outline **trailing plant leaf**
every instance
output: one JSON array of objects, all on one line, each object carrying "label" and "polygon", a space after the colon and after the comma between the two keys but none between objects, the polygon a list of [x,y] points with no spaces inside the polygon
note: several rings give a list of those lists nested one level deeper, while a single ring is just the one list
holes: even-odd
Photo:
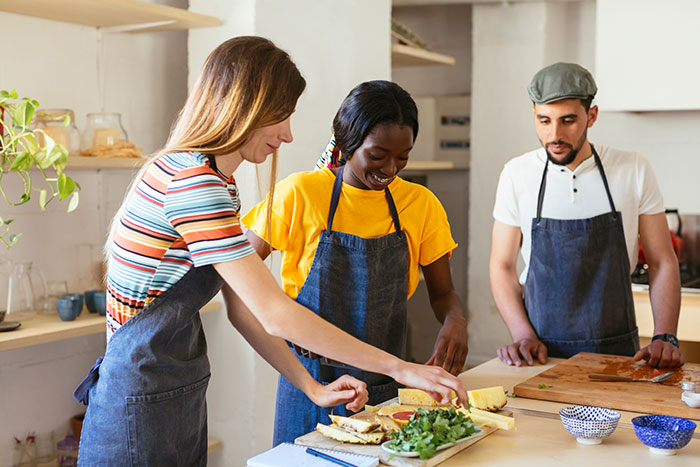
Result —
[{"label": "trailing plant leaf", "polygon": [[[16,90],[0,90],[0,196],[10,206],[21,205],[31,200],[32,192],[39,192],[39,205],[42,211],[55,197],[61,200],[71,197],[67,207],[67,212],[73,211],[78,207],[80,185],[64,173],[67,162],[68,152],[64,146],[57,143],[42,130],[32,131],[29,126],[39,107],[39,102],[32,98],[27,97],[19,98]],[[8,248],[15,244],[21,234],[11,234],[8,229],[12,219],[4,220],[0,217],[0,241]],[[18,177],[22,184],[21,194],[15,194],[6,192],[3,182],[9,176]],[[65,127],[71,123],[70,114],[56,117]],[[42,133],[43,145],[39,143],[35,133]],[[37,170],[41,177],[33,176],[30,170]]]}]

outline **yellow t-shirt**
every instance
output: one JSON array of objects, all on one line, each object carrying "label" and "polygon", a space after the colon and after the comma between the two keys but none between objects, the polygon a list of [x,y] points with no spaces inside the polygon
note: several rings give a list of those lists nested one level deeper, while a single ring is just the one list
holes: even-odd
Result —
[{"label": "yellow t-shirt", "polygon": [[[282,254],[281,276],[283,289],[288,296],[296,298],[310,270],[321,234],[327,225],[329,206],[335,175],[329,168],[293,174],[278,183],[275,188],[271,225],[268,238],[266,226],[267,199],[255,206],[241,219],[241,223],[250,229]],[[457,245],[452,238],[446,214],[438,199],[426,188],[397,177],[390,183],[389,188],[396,205],[402,229],[406,232],[409,250],[408,297],[412,295],[418,285],[420,273],[419,266],[429,265],[446,254],[450,254]],[[396,231],[394,226],[384,191],[359,189],[344,183],[331,230],[352,234],[364,238],[376,238]]]}]

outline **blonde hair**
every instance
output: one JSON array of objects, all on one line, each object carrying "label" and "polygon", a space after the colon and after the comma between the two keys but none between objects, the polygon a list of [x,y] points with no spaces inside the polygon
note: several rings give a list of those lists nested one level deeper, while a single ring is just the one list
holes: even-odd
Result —
[{"label": "blonde hair", "polygon": [[[121,206],[113,219],[105,248],[105,259],[109,261],[114,234],[122,216],[126,204],[155,158],[167,153],[193,151],[215,156],[230,154],[242,148],[248,140],[252,131],[284,121],[293,113],[297,101],[306,86],[306,82],[287,53],[276,47],[269,39],[253,36],[243,36],[226,40],[209,55],[185,104],[177,117],[165,146],[154,154],[134,178]],[[277,156],[276,150],[272,155],[267,218],[269,223],[276,176]]]}]

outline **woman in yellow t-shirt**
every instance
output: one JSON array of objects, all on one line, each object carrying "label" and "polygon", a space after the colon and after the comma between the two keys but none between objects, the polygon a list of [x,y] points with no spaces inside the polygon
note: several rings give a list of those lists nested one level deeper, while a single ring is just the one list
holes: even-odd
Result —
[{"label": "woman in yellow t-shirt", "polygon": [[[418,131],[417,108],[411,96],[394,82],[370,81],[356,86],[344,100],[333,121],[334,138],[322,157],[322,170],[294,174],[276,184],[273,204],[268,211],[267,200],[254,207],[242,220],[248,231],[248,238],[260,256],[266,258],[273,249],[282,253],[282,283],[286,293],[327,320],[358,338],[400,357],[404,356],[407,330],[406,315],[407,301],[416,289],[422,268],[434,314],[442,325],[428,364],[437,365],[456,375],[461,371],[467,355],[466,322],[462,305],[452,283],[448,258],[455,246],[445,212],[438,200],[427,188],[401,179],[397,175],[406,165]],[[328,423],[328,413],[345,414],[345,407],[319,408],[281,375],[277,395],[274,444],[289,441],[314,429],[317,422]],[[387,377],[338,364],[297,348],[298,357],[313,377],[322,382],[329,382],[346,372],[367,382],[371,405],[397,396],[397,383]]]}]

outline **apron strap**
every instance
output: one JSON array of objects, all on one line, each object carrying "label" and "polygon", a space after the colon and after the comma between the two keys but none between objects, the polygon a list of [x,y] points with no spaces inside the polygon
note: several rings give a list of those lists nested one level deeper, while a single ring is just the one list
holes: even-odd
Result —
[{"label": "apron strap", "polygon": [[73,397],[80,403],[82,403],[87,406],[89,401],[89,391],[96,383],[99,378],[99,368],[104,358],[100,355],[87,375],[84,379],[78,386],[74,392]]},{"label": "apron strap", "polygon": [[549,158],[547,158],[545,164],[540,185],[539,189],[537,209],[536,222],[539,223],[541,216],[543,202],[546,184],[546,178],[548,167],[549,162]]},{"label": "apron strap", "polygon": [[[595,162],[600,172],[610,206],[612,215],[616,217],[616,208],[610,192],[608,182],[603,167],[602,163],[597,152],[592,144],[590,145]],[[538,194],[537,211],[536,222],[539,223],[541,216],[543,202],[546,184],[546,178],[549,162],[549,158],[547,157],[543,172]]]},{"label": "apron strap", "polygon": [[390,212],[392,217],[397,234],[401,237],[402,236],[402,232],[399,219],[398,213],[392,196],[388,187],[386,187],[385,192],[386,198],[389,205]]},{"label": "apron strap", "polygon": [[[326,233],[330,235],[333,220],[339,201],[339,199],[342,189],[343,171],[346,165],[342,165],[339,169],[336,175],[332,192]],[[400,237],[402,233],[398,213],[393,198],[388,187],[385,187],[385,193],[394,225]]]},{"label": "apron strap", "polygon": [[338,205],[340,194],[342,189],[343,171],[345,166],[341,166],[337,172],[332,192],[331,200],[329,210],[328,222],[326,232],[328,234],[330,234],[333,220]]},{"label": "apron strap", "polygon": [[601,174],[603,182],[609,202],[611,209],[612,214],[616,217],[616,208],[612,197],[610,192],[608,183],[607,178],[604,171],[602,163],[597,152],[591,143],[591,147],[595,160],[596,164]]}]

